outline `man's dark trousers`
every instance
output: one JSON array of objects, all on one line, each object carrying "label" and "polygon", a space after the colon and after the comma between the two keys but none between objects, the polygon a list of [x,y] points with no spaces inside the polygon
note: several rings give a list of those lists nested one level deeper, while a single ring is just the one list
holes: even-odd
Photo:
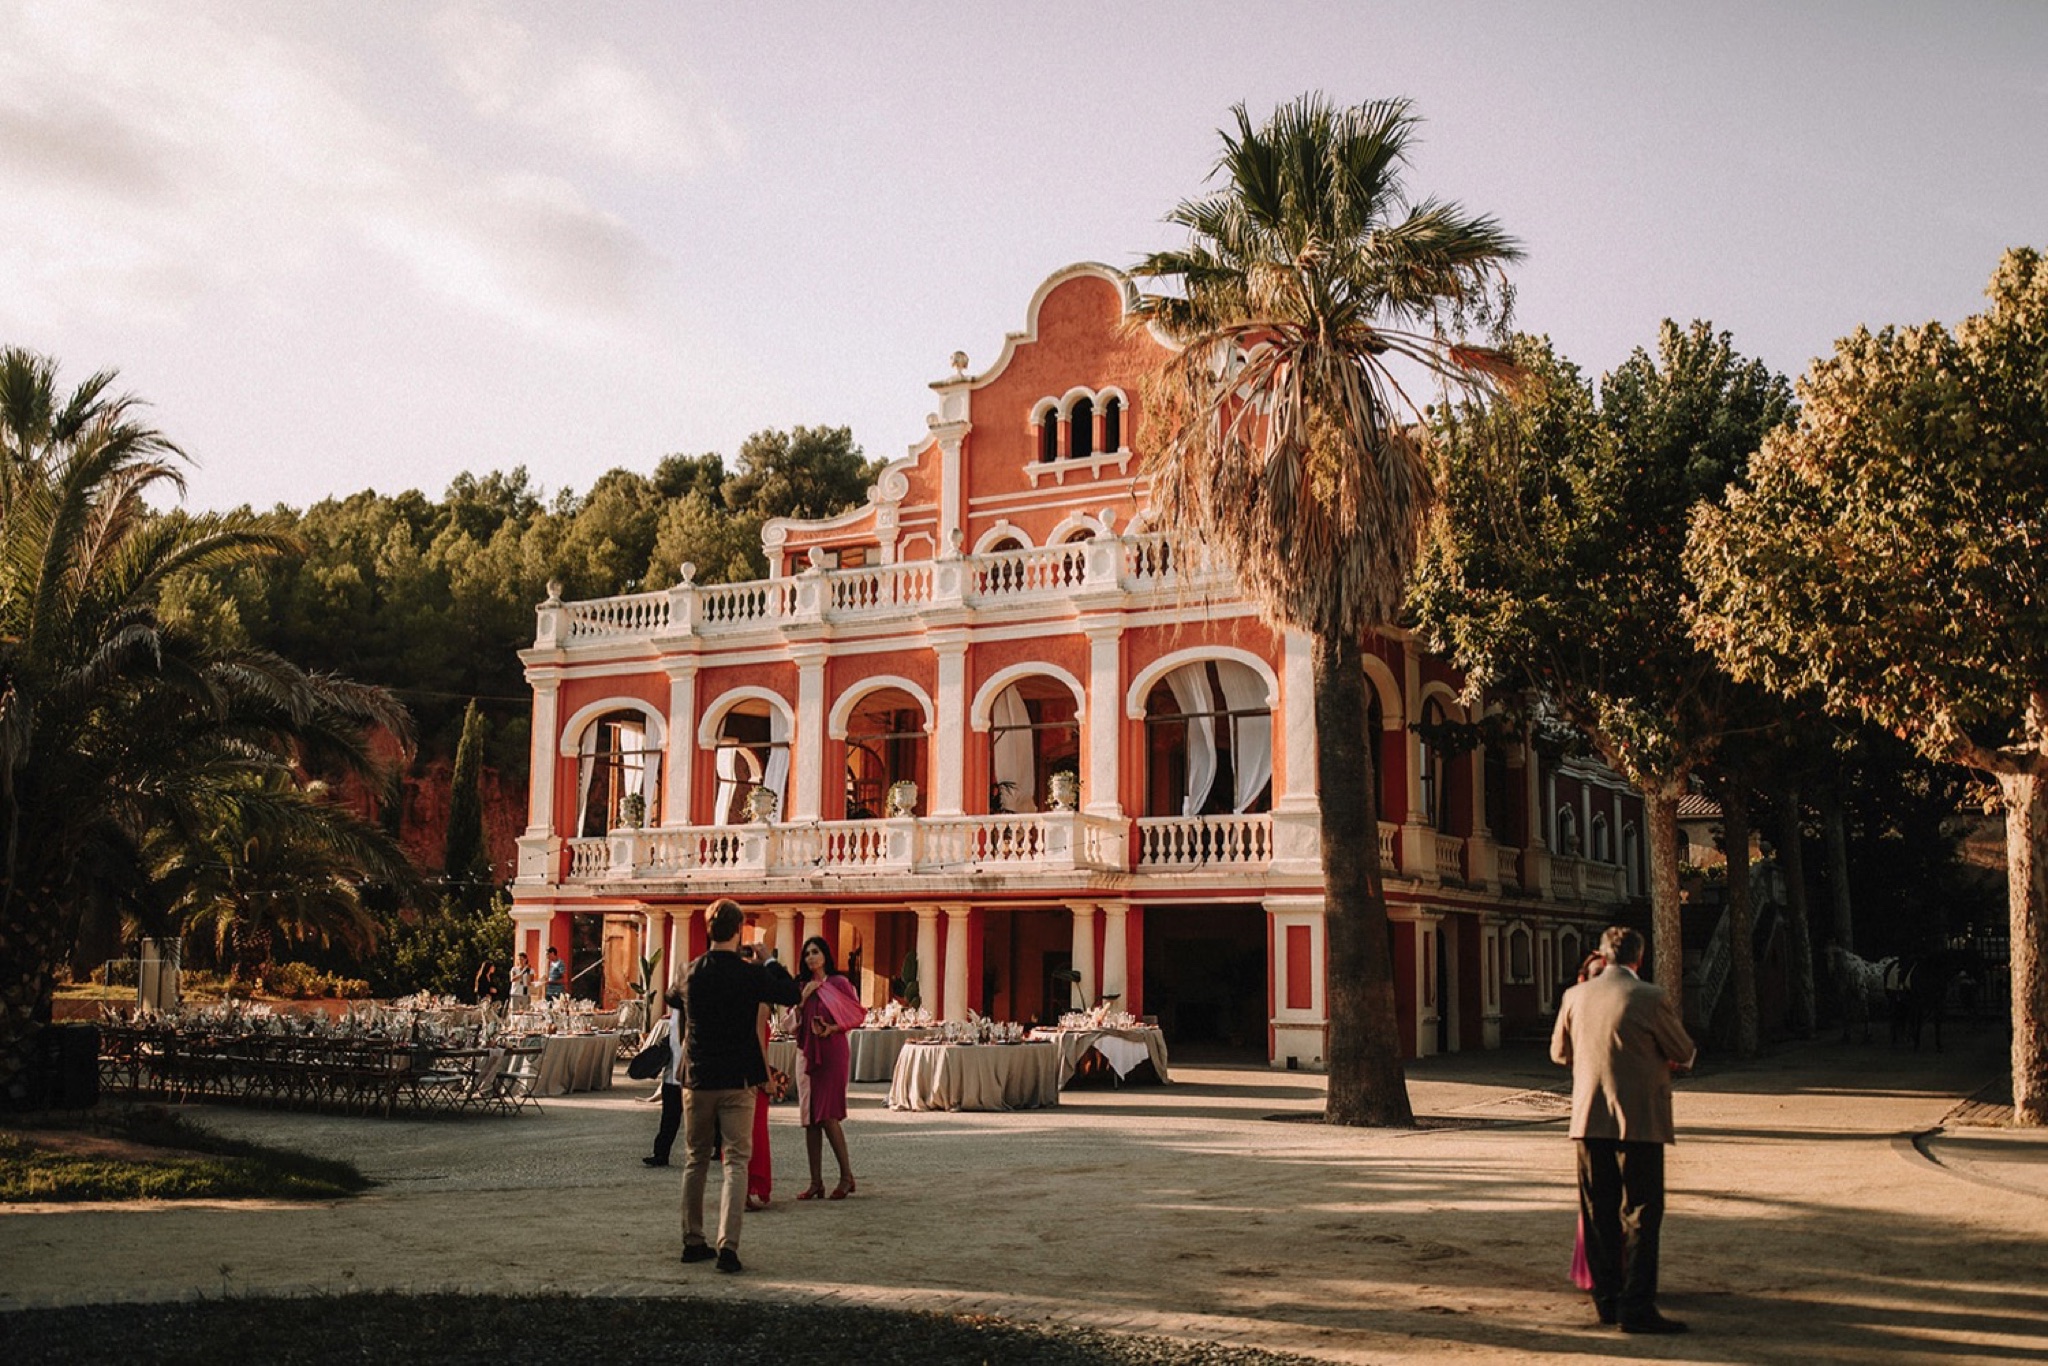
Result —
[{"label": "man's dark trousers", "polygon": [[1592,1296],[1603,1318],[1614,1316],[1624,1323],[1651,1315],[1656,1307],[1660,1229],[1664,1206],[1665,1154],[1663,1144],[1586,1137],[1577,1141],[1577,1171],[1587,1259],[1593,1282]]}]

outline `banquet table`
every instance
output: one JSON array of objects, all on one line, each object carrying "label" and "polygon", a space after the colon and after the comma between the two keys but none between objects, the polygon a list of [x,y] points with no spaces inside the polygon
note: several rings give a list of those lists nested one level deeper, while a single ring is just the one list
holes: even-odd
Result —
[{"label": "banquet table", "polygon": [[952,1044],[915,1041],[902,1048],[893,1071],[888,1105],[891,1109],[922,1110],[1005,1110],[1057,1106],[1061,1050],[1053,1043],[988,1044]]},{"label": "banquet table", "polygon": [[1121,1083],[1139,1064],[1149,1061],[1161,1083],[1169,1082],[1168,1057],[1162,1030],[1154,1025],[1128,1028],[1090,1028],[1037,1031],[1042,1038],[1049,1034],[1059,1051],[1059,1084],[1063,1089],[1073,1078],[1087,1052],[1092,1049],[1101,1053]]},{"label": "banquet table", "polygon": [[541,1051],[532,1090],[535,1095],[558,1095],[572,1092],[601,1090],[611,1088],[619,1038],[616,1032],[574,1035],[544,1035],[528,1041],[540,1043]]},{"label": "banquet table", "polygon": [[857,1028],[848,1033],[851,1058],[851,1080],[856,1082],[887,1081],[892,1079],[897,1060],[907,1043],[929,1036],[933,1031],[921,1028]]},{"label": "banquet table", "polygon": [[797,1040],[791,1038],[771,1038],[767,1047],[767,1059],[770,1066],[783,1072],[791,1078],[791,1086],[788,1098],[793,1100],[795,1096],[794,1081],[796,1075],[799,1052]]}]

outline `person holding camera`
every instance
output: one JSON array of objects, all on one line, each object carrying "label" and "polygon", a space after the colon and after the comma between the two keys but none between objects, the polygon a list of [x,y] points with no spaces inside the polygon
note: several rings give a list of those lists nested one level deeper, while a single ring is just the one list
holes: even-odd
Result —
[{"label": "person holding camera", "polygon": [[[745,917],[737,903],[721,897],[704,911],[710,949],[688,966],[680,985],[679,1028],[682,1032],[681,1094],[686,1154],[683,1188],[683,1263],[716,1259],[717,1270],[732,1274],[742,1270],[738,1248],[744,1212],[758,1088],[768,1081],[768,1070],[757,1032],[760,1005],[798,1005],[802,995],[799,985],[771,955],[764,963],[739,943]],[[716,1248],[707,1240],[704,1225],[704,1196],[714,1149],[722,1146],[723,1181]]]}]

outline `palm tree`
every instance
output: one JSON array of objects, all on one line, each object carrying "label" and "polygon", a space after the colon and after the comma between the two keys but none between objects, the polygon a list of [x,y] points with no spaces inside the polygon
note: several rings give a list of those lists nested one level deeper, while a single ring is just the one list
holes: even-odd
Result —
[{"label": "palm tree", "polygon": [[181,488],[178,448],[137,418],[137,401],[113,393],[107,372],[63,396],[53,362],[11,347],[0,351],[0,1104],[21,1098],[35,1035],[48,1014],[52,983],[86,920],[161,905],[151,881],[152,853],[166,840],[203,844],[230,807],[265,820],[267,786],[303,768],[378,781],[384,776],[367,743],[382,728],[409,745],[410,723],[402,708],[382,691],[306,672],[267,652],[224,647],[162,621],[155,606],[169,576],[250,563],[289,551],[293,543],[237,517],[155,516],[144,499],[161,484]]},{"label": "palm tree", "polygon": [[1188,246],[1146,256],[1135,274],[1176,285],[1175,293],[1145,296],[1138,314],[1166,331],[1179,346],[1145,391],[1154,440],[1145,466],[1162,523],[1224,552],[1268,620],[1313,636],[1322,856],[1327,900],[1329,1033],[1326,1120],[1346,1124],[1412,1124],[1398,1041],[1389,926],[1379,863],[1372,750],[1367,742],[1363,636],[1397,618],[1434,488],[1426,457],[1427,426],[1408,388],[1420,383],[1472,392],[1512,372],[1500,351],[1452,342],[1451,332],[1504,320],[1510,296],[1501,269],[1521,253],[1492,220],[1434,200],[1408,201],[1400,178],[1417,121],[1404,100],[1339,109],[1313,93],[1282,106],[1258,128],[1239,104],[1215,172],[1224,184],[1213,196],[1181,203],[1167,220],[1188,230]]}]

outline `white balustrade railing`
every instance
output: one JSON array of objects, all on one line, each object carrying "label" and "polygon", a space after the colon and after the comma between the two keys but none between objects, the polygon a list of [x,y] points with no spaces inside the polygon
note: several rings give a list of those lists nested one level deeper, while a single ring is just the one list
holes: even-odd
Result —
[{"label": "white balustrade railing", "polygon": [[1383,873],[1397,870],[1398,864],[1399,824],[1382,821],[1378,826],[1380,867]]},{"label": "white balustrade railing", "polygon": [[574,839],[566,842],[569,854],[568,882],[585,881],[604,875],[611,865],[609,841],[602,837]]},{"label": "white balustrade railing", "polygon": [[1143,869],[1187,869],[1225,867],[1264,867],[1271,862],[1273,851],[1272,821],[1269,814],[1220,816],[1140,818],[1137,822],[1138,842],[1137,865]]},{"label": "white balustrade railing", "polygon": [[1520,862],[1521,850],[1513,847],[1497,846],[1495,850],[1496,872],[1497,880],[1505,886],[1518,888],[1521,884]]},{"label": "white balustrade railing", "polygon": [[568,639],[572,642],[656,634],[666,629],[669,623],[670,597],[665,591],[565,603]]},{"label": "white balustrade railing", "polygon": [[1462,837],[1438,832],[1434,834],[1434,862],[1436,874],[1443,879],[1462,880],[1464,876],[1464,851],[1465,843]]},{"label": "white balustrade railing", "polygon": [[700,827],[649,832],[645,835],[646,867],[653,876],[670,876],[702,869],[726,870],[742,867],[748,831],[738,827]]},{"label": "white balustrade railing", "polygon": [[793,605],[791,580],[782,579],[709,586],[696,589],[699,627],[736,629],[767,622],[789,616]]},{"label": "white balustrade railing", "polygon": [[827,614],[833,616],[887,615],[898,610],[922,606],[932,601],[934,582],[933,564],[929,560],[835,571],[825,576],[827,589]]},{"label": "white balustrade railing", "polygon": [[967,563],[966,597],[969,602],[988,603],[1061,595],[1081,585],[1085,578],[1086,548],[1083,542],[973,556]]}]

